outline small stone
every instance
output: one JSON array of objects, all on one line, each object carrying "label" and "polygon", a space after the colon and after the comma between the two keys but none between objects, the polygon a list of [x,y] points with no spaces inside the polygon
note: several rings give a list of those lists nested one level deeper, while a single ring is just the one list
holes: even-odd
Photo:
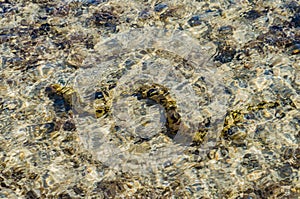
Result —
[{"label": "small stone", "polygon": [[201,23],[200,17],[197,15],[195,16],[194,16],[190,19],[188,20],[188,24],[192,27],[200,25]]},{"label": "small stone", "polygon": [[223,26],[218,29],[219,33],[222,34],[232,34],[233,30],[233,27],[229,25],[227,26]]},{"label": "small stone", "polygon": [[292,55],[295,55],[300,53],[300,44],[298,43],[294,45],[292,49]]},{"label": "small stone", "polygon": [[249,11],[245,13],[244,12],[244,17],[249,20],[254,20],[260,17],[261,16],[262,16],[260,12],[255,10],[251,10]]},{"label": "small stone", "polygon": [[84,190],[79,187],[77,187],[76,184],[73,188],[73,190],[77,195],[81,196],[85,196]]},{"label": "small stone", "polygon": [[139,14],[139,19],[146,20],[144,19],[149,19],[151,17],[151,13],[147,10],[142,10]]},{"label": "small stone", "polygon": [[221,61],[219,62],[224,63],[231,62],[234,57],[236,53],[236,52],[235,48],[230,46],[224,45],[220,45],[218,48],[218,53],[214,58],[215,61]]},{"label": "small stone", "polygon": [[62,193],[58,195],[58,198],[61,199],[72,199],[72,197],[67,193]]},{"label": "small stone", "polygon": [[278,171],[279,176],[283,178],[287,178],[291,176],[293,172],[291,166],[289,164],[285,164],[285,165],[279,168]]},{"label": "small stone", "polygon": [[50,25],[51,24],[46,23],[44,24],[42,24],[39,29],[40,34],[45,35],[46,33],[47,35],[50,30],[51,30]]},{"label": "small stone", "polygon": [[270,32],[277,32],[278,31],[279,32],[283,31],[283,28],[280,26],[273,25],[275,26],[270,26],[269,29]]},{"label": "small stone", "polygon": [[25,198],[28,199],[34,199],[38,198],[38,195],[33,191],[31,190],[27,192]]},{"label": "small stone", "polygon": [[296,15],[292,18],[291,22],[291,25],[295,28],[296,28],[300,27],[300,13],[299,13],[295,14]]},{"label": "small stone", "polygon": [[95,99],[103,99],[104,97],[104,95],[102,91],[97,91],[95,94]]},{"label": "small stone", "polygon": [[293,148],[289,147],[285,149],[284,148],[284,152],[282,158],[285,160],[291,159],[293,156]]},{"label": "small stone", "polygon": [[63,126],[63,130],[68,131],[75,131],[76,129],[75,123],[72,121],[66,121]]},{"label": "small stone", "polygon": [[119,22],[118,16],[117,16],[113,13],[109,11],[99,11],[101,12],[94,13],[93,17],[89,20],[97,26],[95,27],[103,27],[107,30],[111,32],[116,32],[117,30],[118,20]]},{"label": "small stone", "polygon": [[101,0],[80,0],[86,5],[97,5],[104,2],[106,1],[104,0],[105,1]]},{"label": "small stone", "polygon": [[292,12],[295,12],[296,13],[300,11],[300,6],[296,1],[292,1],[288,3],[285,5],[286,8]]},{"label": "small stone", "polygon": [[163,3],[158,3],[160,4],[156,4],[154,8],[155,13],[156,12],[160,12],[164,10],[164,9],[168,7],[167,4]]},{"label": "small stone", "polygon": [[285,113],[281,110],[277,110],[279,111],[276,111],[275,116],[276,118],[281,119],[284,117],[285,117]]}]

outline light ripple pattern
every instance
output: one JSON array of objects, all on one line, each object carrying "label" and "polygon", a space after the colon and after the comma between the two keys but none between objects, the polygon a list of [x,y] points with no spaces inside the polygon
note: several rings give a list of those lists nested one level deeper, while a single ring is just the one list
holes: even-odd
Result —
[{"label": "light ripple pattern", "polygon": [[[93,113],[93,107],[91,97],[103,84],[114,82],[115,86],[109,90],[109,112],[105,116],[97,118],[92,114],[79,114],[75,115],[80,138],[82,143],[96,158],[112,168],[141,173],[153,172],[163,166],[167,162],[174,162],[185,156],[186,149],[191,146],[195,135],[198,131],[208,131],[200,146],[200,153],[204,155],[215,145],[221,132],[226,111],[226,103],[227,97],[222,82],[222,75],[210,60],[215,51],[215,46],[210,43],[203,44],[183,31],[170,31],[154,28],[146,28],[142,29],[136,29],[123,33],[115,35],[95,45],[95,53],[88,57],[85,62],[86,68],[79,69],[78,73],[75,79],[74,88],[79,94],[80,100],[84,105],[75,102],[75,113]],[[181,121],[175,135],[171,138],[164,134],[168,125],[166,125],[167,119],[166,108],[160,103],[150,102],[146,99],[138,99],[134,94],[143,86],[151,87],[151,85],[160,85],[168,90],[168,97],[176,102],[177,111],[181,117]]]}]

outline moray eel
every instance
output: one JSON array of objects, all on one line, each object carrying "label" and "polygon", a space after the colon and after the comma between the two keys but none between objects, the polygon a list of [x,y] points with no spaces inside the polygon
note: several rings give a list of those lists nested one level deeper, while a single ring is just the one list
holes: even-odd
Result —
[{"label": "moray eel", "polygon": [[181,121],[181,117],[177,110],[176,101],[171,97],[169,92],[167,88],[161,85],[157,84],[154,84],[150,85],[145,85],[139,88],[133,95],[137,96],[138,99],[146,99],[151,100],[158,104],[159,104],[164,107],[165,111],[166,125],[167,132],[166,133],[167,136],[173,139],[176,135],[180,125]]},{"label": "moray eel", "polygon": [[[138,90],[133,91],[132,96],[136,96],[138,100],[149,100],[156,103],[161,105],[165,111],[166,125],[166,130],[165,134],[172,139],[176,136],[178,130],[181,122],[181,117],[177,110],[176,102],[171,96],[167,88],[161,85],[157,84],[153,84],[151,85],[142,85]],[[111,109],[112,99],[111,92],[112,86],[101,86],[101,88],[94,93],[93,105],[94,111],[94,116],[97,118],[106,117],[109,113]],[[79,100],[78,94],[72,87],[62,86],[58,84],[53,84],[49,87],[58,95],[62,96],[65,101],[72,107],[76,107],[74,103],[82,104]]]}]

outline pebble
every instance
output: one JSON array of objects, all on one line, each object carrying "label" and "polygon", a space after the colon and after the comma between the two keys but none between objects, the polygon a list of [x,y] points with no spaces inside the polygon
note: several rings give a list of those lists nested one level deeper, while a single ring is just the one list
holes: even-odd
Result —
[{"label": "pebble", "polygon": [[249,11],[245,13],[244,12],[244,17],[249,20],[254,20],[262,16],[262,15],[259,11],[255,10],[251,10]]},{"label": "pebble", "polygon": [[298,43],[294,44],[294,46],[292,48],[292,55],[295,55],[300,53],[300,43]]},{"label": "pebble", "polygon": [[197,15],[192,17],[188,20],[188,24],[192,27],[200,25],[201,23],[200,17]]},{"label": "pebble", "polygon": [[168,5],[164,3],[158,3],[160,4],[156,4],[154,8],[155,13],[156,12],[160,12],[164,10],[164,9],[168,7]]},{"label": "pebble", "polygon": [[291,23],[292,27],[297,28],[299,28],[300,26],[300,13],[298,13],[294,15],[291,21]]}]

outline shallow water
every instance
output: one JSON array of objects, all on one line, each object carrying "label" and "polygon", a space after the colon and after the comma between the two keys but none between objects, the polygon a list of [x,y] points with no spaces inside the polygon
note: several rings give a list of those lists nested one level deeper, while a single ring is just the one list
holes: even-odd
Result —
[{"label": "shallow water", "polygon": [[[196,40],[183,31],[169,31],[164,29],[144,28],[118,34],[104,42],[96,45],[97,52],[93,56],[99,60],[88,69],[78,70],[75,81],[74,89],[78,91],[82,102],[98,90],[100,91],[107,82],[115,82],[115,88],[110,89],[110,95],[104,104],[110,109],[107,115],[101,117],[96,121],[98,128],[88,122],[85,126],[84,118],[79,113],[80,122],[78,126],[79,134],[84,144],[100,160],[110,167],[115,167],[115,164],[122,165],[122,170],[127,170],[133,172],[144,173],[150,169],[156,169],[165,162],[180,158],[187,148],[181,146],[190,146],[193,142],[193,138],[198,131],[208,131],[205,139],[209,144],[202,143],[200,148],[202,155],[206,154],[208,149],[213,147],[222,129],[225,115],[228,95],[226,95],[221,74],[217,73],[217,68],[212,66],[210,59],[215,50],[213,44],[208,44],[204,46],[199,45]],[[160,148],[154,140],[155,145],[151,143],[154,136],[166,136],[161,134],[168,120],[165,109],[159,102],[149,107],[146,100],[139,100],[133,95],[136,90],[146,86],[151,88],[153,84],[164,86],[171,97],[176,104],[181,121],[171,141],[164,138],[154,138],[164,140],[161,144],[166,145]],[[139,166],[147,164],[151,165],[149,169]],[[209,121],[206,130],[204,126],[205,120]],[[111,144],[106,144],[111,139],[115,140]],[[131,162],[135,164],[134,169],[130,166]],[[91,113],[95,106],[90,105]],[[102,151],[111,151],[104,155]],[[116,73],[120,73],[118,77],[114,77]],[[113,143],[120,139],[119,144]],[[141,141],[141,145],[136,143]],[[129,62],[130,66],[125,65]],[[89,102],[93,103],[94,99]],[[112,138],[111,134],[115,134]]]},{"label": "shallow water", "polygon": [[1,52],[0,67],[0,198],[299,198],[300,188],[299,184],[300,150],[299,146],[300,128],[299,18],[300,4],[296,1],[163,1],[71,1],[27,1],[20,0],[0,2],[0,48]]}]

